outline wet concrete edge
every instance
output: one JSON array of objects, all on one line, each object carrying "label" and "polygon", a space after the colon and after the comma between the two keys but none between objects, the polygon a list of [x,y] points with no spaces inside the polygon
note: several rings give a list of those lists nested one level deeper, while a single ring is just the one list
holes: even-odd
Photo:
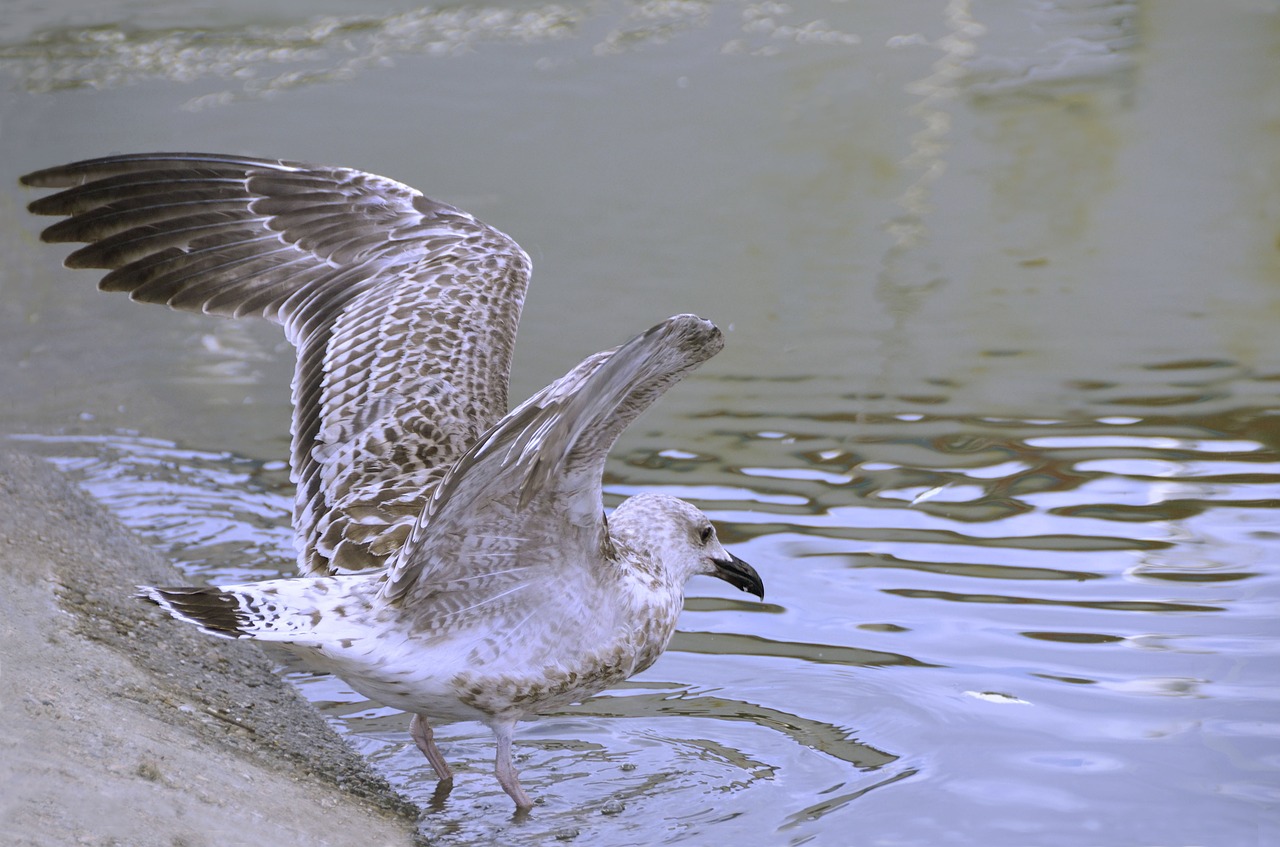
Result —
[{"label": "wet concrete edge", "polygon": [[[408,844],[419,810],[390,787],[325,722],[321,715],[273,671],[269,659],[253,645],[213,638],[168,619],[158,608],[133,597],[136,584],[183,584],[189,581],[56,469],[42,460],[0,449],[0,606],[7,606],[0,643],[38,631],[43,622],[21,620],[25,607],[1,601],[22,583],[48,578],[37,571],[51,563],[56,604],[68,613],[72,637],[109,648],[143,673],[148,684],[109,691],[80,691],[79,697],[110,700],[125,719],[128,712],[141,713],[180,729],[194,747],[227,750],[290,783],[313,781],[318,791],[336,785],[338,799],[374,816],[401,822]],[[270,786],[263,789],[267,815],[270,811]],[[22,693],[10,690],[2,698],[11,701]],[[318,832],[325,830],[326,822],[317,821]]]}]

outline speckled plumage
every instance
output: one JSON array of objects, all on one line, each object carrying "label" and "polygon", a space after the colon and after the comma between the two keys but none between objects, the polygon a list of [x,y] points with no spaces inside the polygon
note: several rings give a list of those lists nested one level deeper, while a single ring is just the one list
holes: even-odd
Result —
[{"label": "speckled plumage", "polygon": [[300,570],[323,575],[378,566],[402,544],[431,486],[476,437],[505,414],[511,353],[530,270],[529,258],[513,240],[462,211],[431,200],[404,184],[351,169],[217,154],[159,153],[105,157],[42,170],[21,178],[25,185],[65,189],[29,204],[35,214],[70,216],[44,230],[43,240],[90,242],[67,258],[68,267],[109,269],[99,288],[127,292],[135,300],[225,316],[260,316],[282,325],[298,356],[293,386],[292,475],[297,487],[294,518]]},{"label": "speckled plumage", "polygon": [[432,738],[429,722],[475,719],[487,722],[497,736],[496,776],[520,809],[531,805],[511,766],[511,735],[516,722],[588,697],[651,665],[671,639],[689,576],[709,573],[762,597],[760,576],[721,546],[708,519],[688,503],[662,495],[636,495],[605,519],[600,484],[607,453],[622,430],[679,378],[722,349],[717,327],[692,315],[676,315],[615,349],[595,354],[509,413],[505,409],[511,349],[530,266],[516,243],[454,208],[435,203],[403,185],[355,171],[201,153],[110,157],[25,176],[27,185],[76,186],[31,204],[33,212],[72,216],[45,231],[46,240],[88,240],[69,265],[112,268],[101,287],[129,291],[135,299],[224,314],[258,314],[281,323],[300,354],[294,384],[293,470],[298,486],[296,534],[304,577],[222,587],[142,589],[145,596],[212,635],[278,642],[337,674],[373,700],[414,713],[410,734],[443,780],[452,775]]}]

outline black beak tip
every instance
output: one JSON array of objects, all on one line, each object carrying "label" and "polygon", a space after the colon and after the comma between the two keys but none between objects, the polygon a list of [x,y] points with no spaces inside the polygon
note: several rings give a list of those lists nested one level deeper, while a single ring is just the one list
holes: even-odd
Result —
[{"label": "black beak tip", "polygon": [[716,569],[713,575],[740,589],[757,597],[764,600],[764,587],[762,579],[756,570],[750,564],[729,553],[729,558],[724,560],[714,560]]}]

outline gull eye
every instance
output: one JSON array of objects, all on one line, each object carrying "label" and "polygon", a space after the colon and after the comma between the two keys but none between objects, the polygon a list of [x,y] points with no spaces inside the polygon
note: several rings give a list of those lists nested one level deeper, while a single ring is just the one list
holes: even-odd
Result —
[{"label": "gull eye", "polygon": [[705,545],[710,541],[714,533],[714,528],[710,525],[706,525],[700,532],[699,538],[701,543]]}]

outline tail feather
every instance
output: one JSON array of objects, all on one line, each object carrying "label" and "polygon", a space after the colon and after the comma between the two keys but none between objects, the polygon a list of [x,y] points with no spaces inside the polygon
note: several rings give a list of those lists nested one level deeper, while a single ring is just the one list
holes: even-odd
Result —
[{"label": "tail feather", "polygon": [[226,638],[241,638],[248,634],[252,627],[252,620],[235,594],[216,587],[161,587],[139,586],[138,596],[159,605],[173,617],[196,626],[205,633]]},{"label": "tail feather", "polygon": [[227,638],[272,641],[304,645],[326,642],[349,609],[354,610],[363,606],[364,592],[348,593],[343,590],[354,584],[355,576],[273,580],[226,586],[189,587],[163,587],[139,586],[138,596],[157,604],[175,618],[194,625],[207,634]]}]

